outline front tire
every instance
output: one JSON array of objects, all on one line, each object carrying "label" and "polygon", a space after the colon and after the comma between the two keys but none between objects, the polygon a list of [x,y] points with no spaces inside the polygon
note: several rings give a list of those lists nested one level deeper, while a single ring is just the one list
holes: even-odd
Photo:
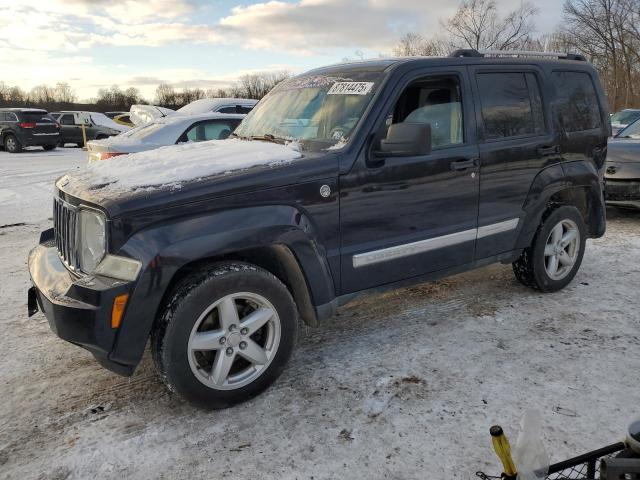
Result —
[{"label": "front tire", "polygon": [[4,141],[4,148],[6,152],[13,153],[18,153],[22,151],[22,146],[16,136],[12,134],[6,134]]},{"label": "front tire", "polygon": [[545,292],[554,292],[562,289],[572,281],[580,267],[584,253],[586,242],[586,227],[581,214],[578,209],[572,206],[561,206],[550,213],[541,223],[530,247],[524,250],[520,258],[512,264],[515,277],[524,285]]},{"label": "front tire", "polygon": [[287,288],[272,274],[256,266],[239,262],[212,265],[185,278],[176,286],[153,330],[151,342],[153,356],[158,372],[168,388],[193,404],[206,409],[225,408],[252,398],[268,388],[281,374],[293,351],[297,328],[297,308]]}]

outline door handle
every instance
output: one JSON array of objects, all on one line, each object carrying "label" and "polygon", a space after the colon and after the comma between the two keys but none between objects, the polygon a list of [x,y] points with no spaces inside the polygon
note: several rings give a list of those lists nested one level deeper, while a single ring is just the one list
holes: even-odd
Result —
[{"label": "door handle", "polygon": [[555,155],[560,153],[560,148],[557,144],[553,146],[538,146],[537,151],[538,155],[543,157],[548,156]]},{"label": "door handle", "polygon": [[472,159],[466,159],[453,161],[450,165],[451,170],[458,171],[462,171],[471,168],[477,167],[479,161],[476,157]]}]

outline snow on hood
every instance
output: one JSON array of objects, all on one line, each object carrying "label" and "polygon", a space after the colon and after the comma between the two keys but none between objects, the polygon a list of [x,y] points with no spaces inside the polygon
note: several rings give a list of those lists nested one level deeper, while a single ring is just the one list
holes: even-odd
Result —
[{"label": "snow on hood", "polygon": [[91,163],[76,173],[68,175],[69,184],[72,188],[82,190],[107,190],[115,192],[129,191],[141,188],[171,185],[174,188],[180,188],[181,184],[188,181],[250,168],[259,165],[273,166],[289,162],[302,157],[299,146],[295,144],[283,145],[258,141],[249,141],[237,139],[226,139],[167,146],[152,150],[120,156],[107,160]]}]

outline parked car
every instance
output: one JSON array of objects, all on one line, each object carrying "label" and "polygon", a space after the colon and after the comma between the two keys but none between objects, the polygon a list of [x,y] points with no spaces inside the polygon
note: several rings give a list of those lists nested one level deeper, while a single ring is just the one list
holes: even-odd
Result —
[{"label": "parked car", "polygon": [[135,127],[135,125],[131,120],[129,112],[124,114],[118,115],[113,118],[114,121],[119,124],[130,127]]},{"label": "parked car", "polygon": [[115,156],[159,148],[159,147],[181,143],[225,139],[232,133],[245,115],[235,115],[215,113],[204,114],[187,116],[181,115],[174,115],[162,118],[124,133],[116,137],[88,142],[87,146],[89,161],[104,160]]},{"label": "parked car", "polygon": [[0,108],[0,141],[6,152],[13,153],[18,153],[25,147],[39,146],[47,150],[51,150],[55,149],[59,139],[60,133],[60,127],[52,116],[50,116],[46,110],[29,108]]},{"label": "parked car", "polygon": [[41,308],[58,336],[90,350],[104,367],[131,376],[149,342],[161,379],[177,394],[204,408],[223,408],[257,395],[279,378],[294,348],[298,317],[313,327],[333,315],[337,307],[363,294],[440,278],[496,262],[511,263],[517,280],[541,292],[556,292],[571,282],[581,265],[587,239],[601,237],[607,228],[601,179],[610,129],[607,102],[594,68],[579,55],[499,58],[464,49],[444,58],[381,59],[321,68],[280,83],[248,114],[229,140],[171,146],[88,165],[87,169],[62,176],[55,184],[54,228],[44,232],[28,260],[33,287],[28,293],[30,314]]},{"label": "parked car", "polygon": [[640,109],[625,109],[611,115],[611,119],[612,133],[614,136],[629,125],[634,122],[640,118]]},{"label": "parked car", "polygon": [[211,99],[207,98],[194,101],[187,105],[177,110],[151,105],[132,105],[130,111],[130,118],[133,123],[137,125],[142,125],[150,122],[156,119],[175,114],[188,115],[192,115],[204,113],[213,113],[246,114],[257,104],[257,100],[249,99],[227,98],[217,98]]},{"label": "parked car", "polygon": [[640,120],[637,120],[620,132],[609,142],[605,174],[606,186],[605,190],[607,203],[613,206],[640,209]]},{"label": "parked car", "polygon": [[258,101],[254,99],[228,98],[206,98],[204,99],[196,100],[181,108],[176,110],[176,114],[189,115],[212,112],[232,114],[247,114],[254,108]]},{"label": "parked car", "polygon": [[[60,137],[60,145],[63,146],[69,143],[84,147],[84,139],[82,129],[83,122],[85,125],[85,134],[87,141],[97,139],[104,139],[121,133],[130,129],[128,127],[118,124],[104,114],[96,112],[64,111],[59,115],[58,120],[61,126]],[[84,119],[87,119],[86,124]]]}]

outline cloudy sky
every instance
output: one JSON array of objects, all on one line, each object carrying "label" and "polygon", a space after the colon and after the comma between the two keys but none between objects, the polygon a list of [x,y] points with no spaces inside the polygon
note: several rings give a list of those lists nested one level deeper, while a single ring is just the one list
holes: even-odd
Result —
[{"label": "cloudy sky", "polygon": [[[99,88],[117,84],[122,87],[135,86],[151,100],[156,86],[163,81],[179,87],[216,87],[228,85],[243,73],[270,70],[286,70],[296,73],[318,66],[337,62],[359,50],[367,57],[388,54],[401,35],[410,31],[428,34],[437,31],[439,19],[449,16],[457,5],[455,1],[425,0],[278,0],[263,2],[220,0],[0,0],[0,81],[27,89],[42,83],[53,84],[59,81],[69,82],[82,100],[92,97]],[[537,22],[539,32],[551,31],[561,16],[562,0],[534,0],[540,11]],[[498,0],[505,9],[515,5],[513,1]]]}]

